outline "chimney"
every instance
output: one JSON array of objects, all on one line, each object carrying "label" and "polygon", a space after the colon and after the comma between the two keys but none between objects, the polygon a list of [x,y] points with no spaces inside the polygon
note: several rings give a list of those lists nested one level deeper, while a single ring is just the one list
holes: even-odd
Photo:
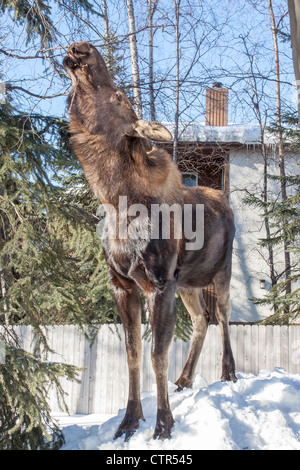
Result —
[{"label": "chimney", "polygon": [[213,83],[213,87],[206,90],[205,107],[205,125],[214,126],[228,126],[228,89],[222,87],[222,84],[218,82]]}]

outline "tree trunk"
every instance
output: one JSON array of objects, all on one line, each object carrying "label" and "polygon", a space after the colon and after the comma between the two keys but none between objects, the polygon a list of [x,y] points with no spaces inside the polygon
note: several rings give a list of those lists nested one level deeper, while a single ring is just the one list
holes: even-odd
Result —
[{"label": "tree trunk", "polygon": [[156,119],[155,101],[154,94],[154,84],[153,61],[153,17],[158,4],[158,0],[148,0],[148,23],[149,45],[149,93],[150,113],[150,117],[151,121],[155,121]]},{"label": "tree trunk", "polygon": [[142,119],[142,101],[139,75],[138,56],[137,46],[136,33],[134,13],[133,0],[126,0],[129,31],[130,54],[131,56],[132,80],[133,84],[134,104],[135,111],[139,119]]},{"label": "tree trunk", "polygon": [[109,70],[110,71],[111,71],[113,66],[112,61],[110,43],[110,33],[108,16],[107,5],[107,0],[102,0],[102,5],[103,15],[105,34],[105,46],[106,56],[107,66]]},{"label": "tree trunk", "polygon": [[[273,44],[274,48],[275,66],[276,94],[276,111],[277,133],[278,137],[279,159],[279,165],[281,180],[281,193],[282,201],[287,199],[285,175],[285,163],[283,141],[282,127],[281,116],[281,100],[280,77],[280,72],[279,53],[278,46],[277,33],[273,8],[272,4],[272,0],[268,0],[268,4],[272,27]],[[288,279],[291,273],[291,267],[290,254],[288,251],[288,245],[286,241],[284,241],[284,251],[285,269],[285,273],[286,279]],[[287,281],[286,286],[286,294],[291,293],[291,282]],[[283,222],[283,227],[285,227],[284,220]]]},{"label": "tree trunk", "polygon": [[[254,109],[259,125],[260,132],[261,150],[264,165],[263,172],[263,184],[262,199],[265,204],[268,202],[268,155],[266,146],[264,142],[264,127],[265,127],[263,122],[259,102],[260,104],[260,99],[258,91],[256,78],[254,69],[253,68],[253,61],[254,57],[250,53],[248,49],[247,45],[244,38],[244,44],[247,56],[250,64],[250,68],[249,81],[252,93],[251,101],[252,101]],[[270,273],[270,278],[272,287],[277,283],[277,279],[275,273],[273,248],[271,244],[268,244],[267,248],[268,252],[268,262]],[[268,239],[270,239],[271,232],[270,228],[270,224],[267,207],[265,205],[264,210],[264,222],[266,237]],[[276,308],[273,306],[274,312]]]},{"label": "tree trunk", "polygon": [[[268,170],[268,158],[266,146],[263,142],[262,147],[262,152],[264,163],[264,169],[263,192],[263,200],[266,204],[268,201],[268,176],[267,178]],[[268,245],[268,260],[270,272],[271,285],[272,287],[277,283],[277,279],[275,274],[274,263],[274,257],[272,245]],[[264,222],[266,234],[266,238],[269,239],[271,234],[270,227],[269,218],[267,208],[264,208]]]},{"label": "tree trunk", "polygon": [[179,134],[178,130],[179,124],[179,99],[180,85],[179,81],[180,63],[180,32],[179,28],[180,12],[180,0],[174,0],[175,13],[176,19],[175,29],[176,43],[176,69],[175,92],[175,117],[174,122],[175,120],[174,132],[173,155],[173,159],[176,164],[177,162],[178,144]]}]

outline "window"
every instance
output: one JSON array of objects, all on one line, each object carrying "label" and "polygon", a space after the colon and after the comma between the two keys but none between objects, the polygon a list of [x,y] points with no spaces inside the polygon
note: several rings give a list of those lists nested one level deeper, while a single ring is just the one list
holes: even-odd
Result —
[{"label": "window", "polygon": [[198,174],[195,172],[183,172],[182,175],[183,182],[185,186],[191,187],[199,185],[198,184]]}]

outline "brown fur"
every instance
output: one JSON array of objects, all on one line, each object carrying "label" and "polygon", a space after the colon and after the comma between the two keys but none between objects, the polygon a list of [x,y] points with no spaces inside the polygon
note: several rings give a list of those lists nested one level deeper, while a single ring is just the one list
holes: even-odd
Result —
[{"label": "brown fur", "polygon": [[[182,184],[181,174],[166,151],[151,146],[150,140],[165,141],[171,138],[169,132],[159,124],[138,120],[127,97],[115,86],[98,51],[87,42],[70,45],[64,64],[72,79],[73,87],[69,97],[70,127],[73,148],[81,163],[89,184],[100,201],[118,209],[120,196],[127,196],[129,205],[137,203],[143,204],[150,210],[151,204],[179,204],[183,211],[184,204],[204,204],[204,247],[196,251],[185,250],[186,239],[130,240],[123,240],[117,237],[104,239],[103,245],[118,310],[124,326],[129,370],[129,394],[126,415],[117,432],[116,438],[125,433],[127,439],[133,434],[143,416],[140,398],[141,332],[141,311],[139,288],[143,291],[148,300],[151,312],[152,342],[151,357],[157,383],[157,420],[154,436],[163,439],[169,437],[174,422],[169,404],[167,386],[168,355],[176,317],[174,294],[178,290],[192,318],[194,329],[190,353],[182,373],[177,382],[179,391],[186,386],[191,386],[195,368],[205,336],[208,320],[201,289],[213,281],[217,292],[217,318],[220,325],[223,344],[222,380],[235,380],[234,363],[230,345],[228,328],[229,310],[229,284],[231,272],[231,257],[234,232],[233,214],[222,192],[203,187],[187,188]],[[111,227],[108,212],[106,229],[109,233]]]}]

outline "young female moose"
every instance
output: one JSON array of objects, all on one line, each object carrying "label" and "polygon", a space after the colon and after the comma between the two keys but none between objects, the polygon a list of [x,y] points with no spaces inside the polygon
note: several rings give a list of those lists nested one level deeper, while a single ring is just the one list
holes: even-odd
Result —
[{"label": "young female moose", "polygon": [[[232,212],[223,194],[219,191],[203,187],[188,188],[183,185],[180,173],[167,152],[151,146],[151,141],[167,141],[171,139],[169,131],[158,123],[139,120],[126,96],[114,84],[99,52],[90,44],[84,42],[70,45],[63,64],[71,77],[73,86],[69,96],[70,128],[73,149],[81,163],[90,186],[102,203],[109,205],[106,221],[106,237],[102,240],[117,307],[124,326],[129,374],[129,394],[126,414],[116,433],[115,438],[124,434],[127,441],[139,425],[139,420],[144,419],[140,399],[141,331],[141,306],[139,294],[140,288],[148,300],[151,314],[152,338],[151,358],[157,385],[157,417],[154,438],[169,438],[174,421],[169,405],[167,383],[168,359],[176,316],[174,295],[177,289],[193,321],[193,333],[190,352],[182,373],[176,383],[179,390],[192,385],[193,376],[206,333],[208,321],[202,288],[213,282],[217,293],[217,318],[220,326],[223,346],[222,375],[221,380],[236,380],[234,361],[230,345],[228,321],[229,317],[229,285],[231,273],[232,245],[235,231]],[[128,205],[142,204],[150,210],[151,204],[175,204],[183,209],[185,204],[204,204],[204,246],[194,251],[186,248],[186,238],[178,239],[171,233],[170,239],[129,239],[108,235],[112,229],[113,211],[120,218],[119,196],[126,196]],[[175,223],[171,213],[171,226]]]}]

